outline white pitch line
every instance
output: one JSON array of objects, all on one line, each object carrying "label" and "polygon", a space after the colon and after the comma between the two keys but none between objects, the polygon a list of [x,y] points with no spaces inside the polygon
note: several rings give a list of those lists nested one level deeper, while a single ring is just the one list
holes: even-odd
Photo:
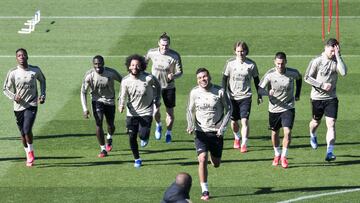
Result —
[{"label": "white pitch line", "polygon": [[[89,58],[94,57],[91,55],[29,55],[30,58]],[[232,57],[232,55],[183,55],[180,57],[185,58],[225,58]],[[317,56],[315,55],[287,55],[287,57],[296,58],[309,58]],[[249,58],[269,58],[274,57],[274,55],[250,55]],[[129,55],[103,55],[103,57],[110,58],[124,58],[128,56]],[[342,55],[342,57],[347,58],[351,58],[360,57],[360,55]],[[11,58],[16,57],[13,55],[0,55],[0,58]]]},{"label": "white pitch line", "polygon": [[[91,19],[89,20],[98,19],[319,19],[322,17],[320,16],[41,16],[42,19]],[[0,19],[24,19],[31,18],[31,16],[0,16]],[[360,19],[360,16],[339,16],[340,19]]]},{"label": "white pitch line", "polygon": [[357,189],[351,189],[339,191],[333,192],[325,193],[314,195],[305,196],[294,199],[287,200],[279,202],[277,203],[289,203],[303,200],[308,199],[318,198],[318,197],[334,195],[339,194],[354,192],[360,191],[360,188],[355,188]]}]

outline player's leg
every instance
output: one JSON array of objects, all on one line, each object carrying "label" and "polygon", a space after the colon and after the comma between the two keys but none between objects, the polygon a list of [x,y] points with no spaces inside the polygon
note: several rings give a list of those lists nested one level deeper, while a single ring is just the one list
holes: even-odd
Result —
[{"label": "player's leg", "polygon": [[104,109],[104,104],[100,102],[97,102],[93,101],[92,103],[93,115],[95,120],[96,128],[96,135],[98,142],[100,146],[100,152],[98,156],[98,157],[102,158],[107,156],[107,152],[106,150],[104,134],[103,127]]},{"label": "player's leg", "polygon": [[115,105],[107,105],[105,106],[105,110],[104,112],[106,120],[108,133],[107,132],[106,143],[106,150],[107,152],[111,151],[113,147],[112,142],[112,137],[115,131],[115,124],[114,126],[115,114],[116,110],[115,109]]},{"label": "player's leg", "polygon": [[138,168],[141,167],[142,162],[139,155],[138,145],[137,140],[137,136],[139,128],[139,117],[129,117],[129,115],[126,119],[126,126],[128,130],[129,139],[129,143],[134,159],[134,167]]},{"label": "player's leg", "polygon": [[279,163],[281,155],[280,143],[279,134],[279,130],[281,127],[281,122],[280,113],[273,113],[269,112],[269,128],[271,131],[271,138],[272,144],[274,151],[274,158],[272,164],[273,166],[277,166]]},{"label": "player's leg", "polygon": [[240,115],[239,102],[235,100],[231,99],[231,101],[233,109],[231,117],[231,123],[230,123],[234,136],[234,141],[233,148],[238,149],[240,148],[240,141],[241,137],[240,130],[238,122],[239,118],[240,120]]},{"label": "player's leg", "polygon": [[249,135],[249,119],[251,108],[251,98],[244,98],[246,99],[242,99],[240,105],[240,109],[241,127],[241,131],[242,141],[240,150],[242,153],[246,153],[247,151],[247,143]]},{"label": "player's leg", "polygon": [[33,135],[32,131],[33,125],[35,121],[37,112],[37,107],[30,107],[27,109],[25,109],[24,114],[23,127],[23,131],[27,146],[27,166],[32,166],[34,162],[35,159],[33,145]]},{"label": "player's leg", "polygon": [[335,99],[329,100],[326,102],[325,111],[325,117],[327,129],[326,137],[327,147],[327,151],[325,160],[328,161],[332,161],[336,159],[336,157],[333,152],[335,144],[336,136],[336,130],[335,125],[337,117],[338,109],[338,100],[336,97]]},{"label": "player's leg", "polygon": [[148,145],[150,133],[151,125],[152,121],[152,117],[150,116],[144,116],[139,118],[139,136],[141,140],[141,147],[144,147]]},{"label": "player's leg", "polygon": [[198,158],[198,163],[199,163],[198,167],[198,171],[200,186],[201,186],[202,194],[201,199],[206,200],[210,199],[209,198],[208,181],[207,183],[208,172],[207,167],[208,157],[207,138],[204,132],[195,131],[195,146]]},{"label": "player's leg", "polygon": [[176,105],[176,89],[174,88],[172,89],[167,89],[163,91],[163,95],[164,104],[166,108],[166,122],[167,130],[165,134],[165,139],[166,143],[170,143],[172,139],[172,129],[175,117],[174,114],[174,108]]},{"label": "player's leg", "polygon": [[316,131],[319,126],[321,122],[321,119],[324,113],[324,108],[323,101],[319,100],[313,100],[311,101],[312,109],[312,119],[309,124],[310,138],[310,144],[313,149],[317,149],[318,146],[317,137]]},{"label": "player's leg", "polygon": [[291,109],[281,113],[281,123],[283,128],[284,134],[282,145],[281,163],[283,168],[288,168],[288,161],[287,159],[288,151],[291,141],[291,131],[293,127],[295,116],[295,109]]}]

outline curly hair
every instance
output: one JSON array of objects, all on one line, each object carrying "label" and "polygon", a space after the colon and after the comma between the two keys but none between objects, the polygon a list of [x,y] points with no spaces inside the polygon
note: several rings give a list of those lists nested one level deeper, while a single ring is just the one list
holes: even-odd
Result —
[{"label": "curly hair", "polygon": [[129,68],[132,60],[136,60],[140,62],[140,71],[144,71],[146,69],[147,65],[146,61],[144,57],[138,54],[134,54],[129,56],[128,56],[125,61],[125,64],[128,71],[129,71]]}]

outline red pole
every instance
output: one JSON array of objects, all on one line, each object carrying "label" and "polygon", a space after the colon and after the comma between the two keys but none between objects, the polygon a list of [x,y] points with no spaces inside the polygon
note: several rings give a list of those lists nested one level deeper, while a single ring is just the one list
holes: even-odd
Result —
[{"label": "red pole", "polygon": [[322,41],[326,40],[325,39],[325,13],[324,9],[325,11],[324,4],[324,0],[322,0],[321,10],[322,14]]},{"label": "red pole", "polygon": [[336,37],[339,42],[340,42],[340,32],[339,28],[340,30],[339,25],[339,0],[336,0]]},{"label": "red pole", "polygon": [[327,1],[329,2],[328,13],[328,18],[329,16],[328,23],[328,35],[330,32],[332,20],[333,8],[333,1],[331,0]]}]

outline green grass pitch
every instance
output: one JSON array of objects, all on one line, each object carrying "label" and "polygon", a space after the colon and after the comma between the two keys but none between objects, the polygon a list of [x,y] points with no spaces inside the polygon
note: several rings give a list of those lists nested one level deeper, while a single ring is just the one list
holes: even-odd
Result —
[{"label": "green grass pitch", "polygon": [[[8,70],[15,65],[15,49],[23,47],[28,50],[30,63],[41,67],[47,79],[47,102],[39,107],[37,119],[34,127],[36,164],[32,169],[25,166],[24,151],[21,144],[12,109],[12,103],[4,96],[0,97],[0,202],[160,202],[164,192],[178,172],[185,171],[193,175],[193,185],[190,196],[193,202],[200,202],[200,187],[198,182],[196,154],[192,136],[187,134],[185,112],[189,90],[196,84],[194,71],[201,66],[209,67],[214,83],[220,84],[225,61],[231,56],[233,43],[238,40],[245,40],[251,49],[248,57],[256,61],[261,77],[273,64],[273,55],[278,51],[285,51],[288,55],[288,66],[297,68],[303,75],[310,60],[322,52],[321,29],[321,0],[315,0],[153,0],[124,0],[120,1],[110,0],[98,1],[92,0],[32,1],[20,0],[16,1],[2,0],[0,10],[0,79],[2,84]],[[233,137],[230,128],[226,134],[221,168],[215,169],[209,166],[209,187],[213,202],[278,202],[315,195],[319,196],[301,202],[359,202],[360,192],[355,190],[360,187],[360,128],[358,124],[360,118],[359,61],[360,4],[359,0],[341,0],[340,5],[340,23],[342,54],[349,71],[347,76],[338,80],[339,114],[337,125],[337,143],[335,149],[337,160],[329,164],[324,161],[326,149],[324,121],[318,130],[320,147],[314,151],[309,146],[308,125],[311,116],[309,98],[310,86],[304,82],[301,99],[296,105],[296,117],[291,147],[289,151],[289,168],[285,170],[280,167],[272,167],[273,150],[271,146],[270,133],[267,129],[267,98],[260,107],[253,102],[250,124],[251,128],[248,154],[242,154],[232,148]],[[143,168],[135,169],[125,130],[125,114],[116,113],[116,132],[113,151],[104,159],[97,158],[99,149],[95,135],[94,119],[83,120],[79,93],[83,74],[92,66],[91,57],[97,54],[105,55],[105,65],[115,68],[124,76],[126,72],[124,65],[124,57],[134,53],[145,54],[148,49],[157,46],[157,39],[164,30],[171,36],[171,47],[181,54],[184,68],[184,76],[176,81],[177,91],[177,103],[173,142],[167,145],[164,140],[156,141],[152,135],[148,146],[139,152],[144,162]],[[36,10],[41,10],[42,17],[34,32],[27,35],[17,34],[24,22],[32,17]],[[335,24],[333,19],[332,32],[326,37],[335,37]],[[164,123],[164,108],[161,115]],[[347,190],[352,192],[335,194]]]}]

